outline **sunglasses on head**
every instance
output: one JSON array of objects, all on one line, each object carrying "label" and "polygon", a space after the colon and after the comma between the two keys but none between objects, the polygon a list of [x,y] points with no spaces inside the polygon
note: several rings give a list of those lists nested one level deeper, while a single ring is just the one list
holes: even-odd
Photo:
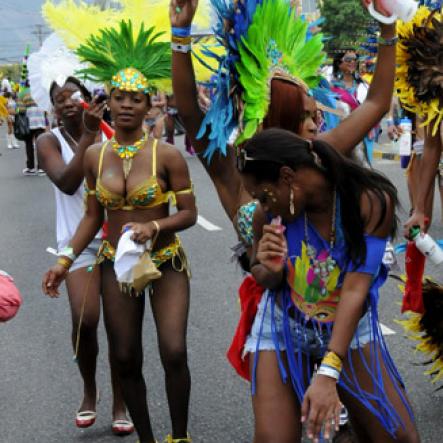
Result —
[{"label": "sunglasses on head", "polygon": [[267,162],[277,164],[282,164],[282,162],[275,161],[269,159],[255,158],[248,156],[245,149],[237,149],[236,161],[236,165],[239,172],[243,172],[246,166],[247,162],[256,161]]}]

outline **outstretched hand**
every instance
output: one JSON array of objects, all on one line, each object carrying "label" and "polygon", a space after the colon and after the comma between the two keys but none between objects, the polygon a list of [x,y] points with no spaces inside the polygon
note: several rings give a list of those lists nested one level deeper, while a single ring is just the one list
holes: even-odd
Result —
[{"label": "outstretched hand", "polygon": [[181,28],[191,26],[198,4],[198,0],[171,0],[170,2],[169,11],[171,26]]}]

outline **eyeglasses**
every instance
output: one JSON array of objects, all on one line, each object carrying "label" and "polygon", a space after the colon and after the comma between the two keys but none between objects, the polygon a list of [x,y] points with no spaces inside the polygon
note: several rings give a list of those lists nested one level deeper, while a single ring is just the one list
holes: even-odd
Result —
[{"label": "eyeglasses", "polygon": [[349,56],[350,57],[343,57],[342,61],[348,63],[357,61],[357,57],[353,57]]}]

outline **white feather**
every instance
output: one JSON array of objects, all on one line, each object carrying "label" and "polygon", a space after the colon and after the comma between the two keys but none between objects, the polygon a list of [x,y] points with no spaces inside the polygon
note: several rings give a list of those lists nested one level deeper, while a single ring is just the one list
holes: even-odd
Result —
[{"label": "white feather", "polygon": [[[28,59],[28,67],[31,95],[38,106],[47,111],[51,111],[52,107],[49,95],[50,87],[54,81],[59,85],[63,85],[69,76],[75,76],[76,71],[84,67],[74,53],[68,50],[60,38],[53,32],[44,42],[39,51],[31,54]],[[91,91],[100,86],[90,82],[85,82],[86,88]]]}]

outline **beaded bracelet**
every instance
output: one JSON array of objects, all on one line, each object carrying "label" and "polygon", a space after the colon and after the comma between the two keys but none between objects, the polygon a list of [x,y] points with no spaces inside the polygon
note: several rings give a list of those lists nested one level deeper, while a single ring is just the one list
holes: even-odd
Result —
[{"label": "beaded bracelet", "polygon": [[173,27],[171,28],[171,32],[172,36],[177,37],[189,37],[191,33],[191,26],[187,27]]},{"label": "beaded bracelet", "polygon": [[171,42],[171,49],[176,52],[187,53],[191,52],[191,48],[192,49],[190,44],[185,45],[181,44],[176,44],[178,43]]},{"label": "beaded bracelet", "polygon": [[160,227],[159,223],[155,220],[152,220],[151,222],[154,226],[156,230],[157,235],[160,231]]},{"label": "beaded bracelet", "polygon": [[377,40],[378,44],[384,46],[395,46],[398,41],[398,36],[395,36],[391,38],[385,38],[381,36],[379,36]]}]

